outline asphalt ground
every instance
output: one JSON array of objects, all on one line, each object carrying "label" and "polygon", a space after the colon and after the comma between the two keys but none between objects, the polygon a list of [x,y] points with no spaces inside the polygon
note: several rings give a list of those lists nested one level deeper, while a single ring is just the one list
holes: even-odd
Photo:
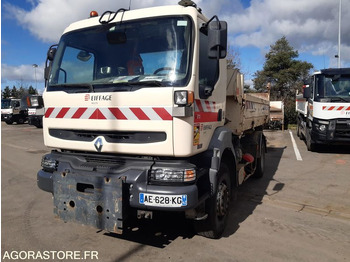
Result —
[{"label": "asphalt ground", "polygon": [[251,179],[239,188],[237,198],[231,209],[228,225],[222,238],[218,240],[207,239],[195,234],[190,223],[180,215],[166,214],[152,221],[140,222],[124,235],[118,235],[73,223],[64,223],[53,215],[53,204],[51,195],[39,189],[36,184],[36,173],[40,168],[41,156],[50,150],[43,145],[42,130],[28,125],[7,125],[1,122],[1,261],[8,261],[198,261],[350,261],[350,147],[322,147],[319,152],[308,152],[305,143],[297,138],[294,131],[266,131],[268,146],[265,174],[260,180]]}]

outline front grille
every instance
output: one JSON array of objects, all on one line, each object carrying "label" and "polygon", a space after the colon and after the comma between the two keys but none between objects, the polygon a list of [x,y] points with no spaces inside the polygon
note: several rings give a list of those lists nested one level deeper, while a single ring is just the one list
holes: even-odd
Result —
[{"label": "front grille", "polygon": [[76,130],[54,129],[49,129],[49,134],[54,137],[61,139],[75,141],[91,142],[98,137],[104,137],[107,142],[112,143],[150,143],[161,142],[166,140],[166,132],[129,132],[107,131],[96,131]]},{"label": "front grille", "polygon": [[337,138],[341,138],[350,139],[350,119],[338,119],[336,122],[335,137]]}]

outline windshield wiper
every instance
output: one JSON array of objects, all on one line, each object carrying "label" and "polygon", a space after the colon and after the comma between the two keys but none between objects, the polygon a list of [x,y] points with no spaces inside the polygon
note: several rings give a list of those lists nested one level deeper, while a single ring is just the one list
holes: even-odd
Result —
[{"label": "windshield wiper", "polygon": [[[61,84],[49,85],[48,87],[48,91],[68,91],[76,93],[83,92],[85,91],[80,89],[84,88],[88,88],[88,92],[94,92],[94,87],[92,84],[86,83],[82,83],[84,84]],[[52,87],[55,90],[51,90]],[[79,90],[76,90],[77,89]]]},{"label": "windshield wiper", "polygon": [[150,87],[161,87],[165,85],[160,81],[152,80],[148,80],[150,81],[141,81],[133,82],[129,82],[127,83],[131,86]]},{"label": "windshield wiper", "polygon": [[339,101],[350,102],[350,100],[348,100],[342,97],[330,97],[331,101],[334,102]]},{"label": "windshield wiper", "polygon": [[135,91],[142,88],[149,87],[160,87],[165,85],[159,81],[152,80],[150,81],[131,81],[112,83],[99,83],[94,85],[94,91],[97,92],[120,92]]}]

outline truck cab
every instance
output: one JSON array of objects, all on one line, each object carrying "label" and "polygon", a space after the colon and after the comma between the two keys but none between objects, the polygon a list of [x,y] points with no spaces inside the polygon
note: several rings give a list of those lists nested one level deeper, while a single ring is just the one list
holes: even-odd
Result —
[{"label": "truck cab", "polygon": [[28,117],[27,107],[26,103],[23,99],[19,99],[9,98],[7,99],[2,99],[1,102],[1,121],[5,121],[7,125],[8,124],[10,125],[15,122],[18,124],[22,124],[27,121]]},{"label": "truck cab", "polygon": [[306,140],[307,146],[309,150],[314,150],[315,146],[319,144],[333,144],[337,145],[350,144],[350,68],[340,68],[336,69],[325,69],[315,73],[311,76],[305,84],[303,90],[303,94],[298,95],[296,101],[296,108],[298,112],[298,136]]}]

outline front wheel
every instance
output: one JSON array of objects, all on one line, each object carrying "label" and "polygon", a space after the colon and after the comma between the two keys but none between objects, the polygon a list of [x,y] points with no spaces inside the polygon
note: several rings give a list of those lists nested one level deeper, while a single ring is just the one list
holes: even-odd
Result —
[{"label": "front wheel", "polygon": [[218,174],[218,179],[217,183],[216,194],[208,199],[206,203],[206,211],[208,216],[205,220],[201,221],[195,221],[195,229],[198,234],[208,238],[216,239],[221,237],[226,226],[229,214],[231,195],[231,186],[230,171],[226,163],[222,162]]},{"label": "front wheel", "polygon": [[25,120],[25,119],[21,117],[17,120],[17,124],[24,124]]},{"label": "front wheel", "polygon": [[311,137],[311,131],[307,130],[306,133],[306,142],[307,150],[312,152],[316,151],[316,145],[313,141]]}]

